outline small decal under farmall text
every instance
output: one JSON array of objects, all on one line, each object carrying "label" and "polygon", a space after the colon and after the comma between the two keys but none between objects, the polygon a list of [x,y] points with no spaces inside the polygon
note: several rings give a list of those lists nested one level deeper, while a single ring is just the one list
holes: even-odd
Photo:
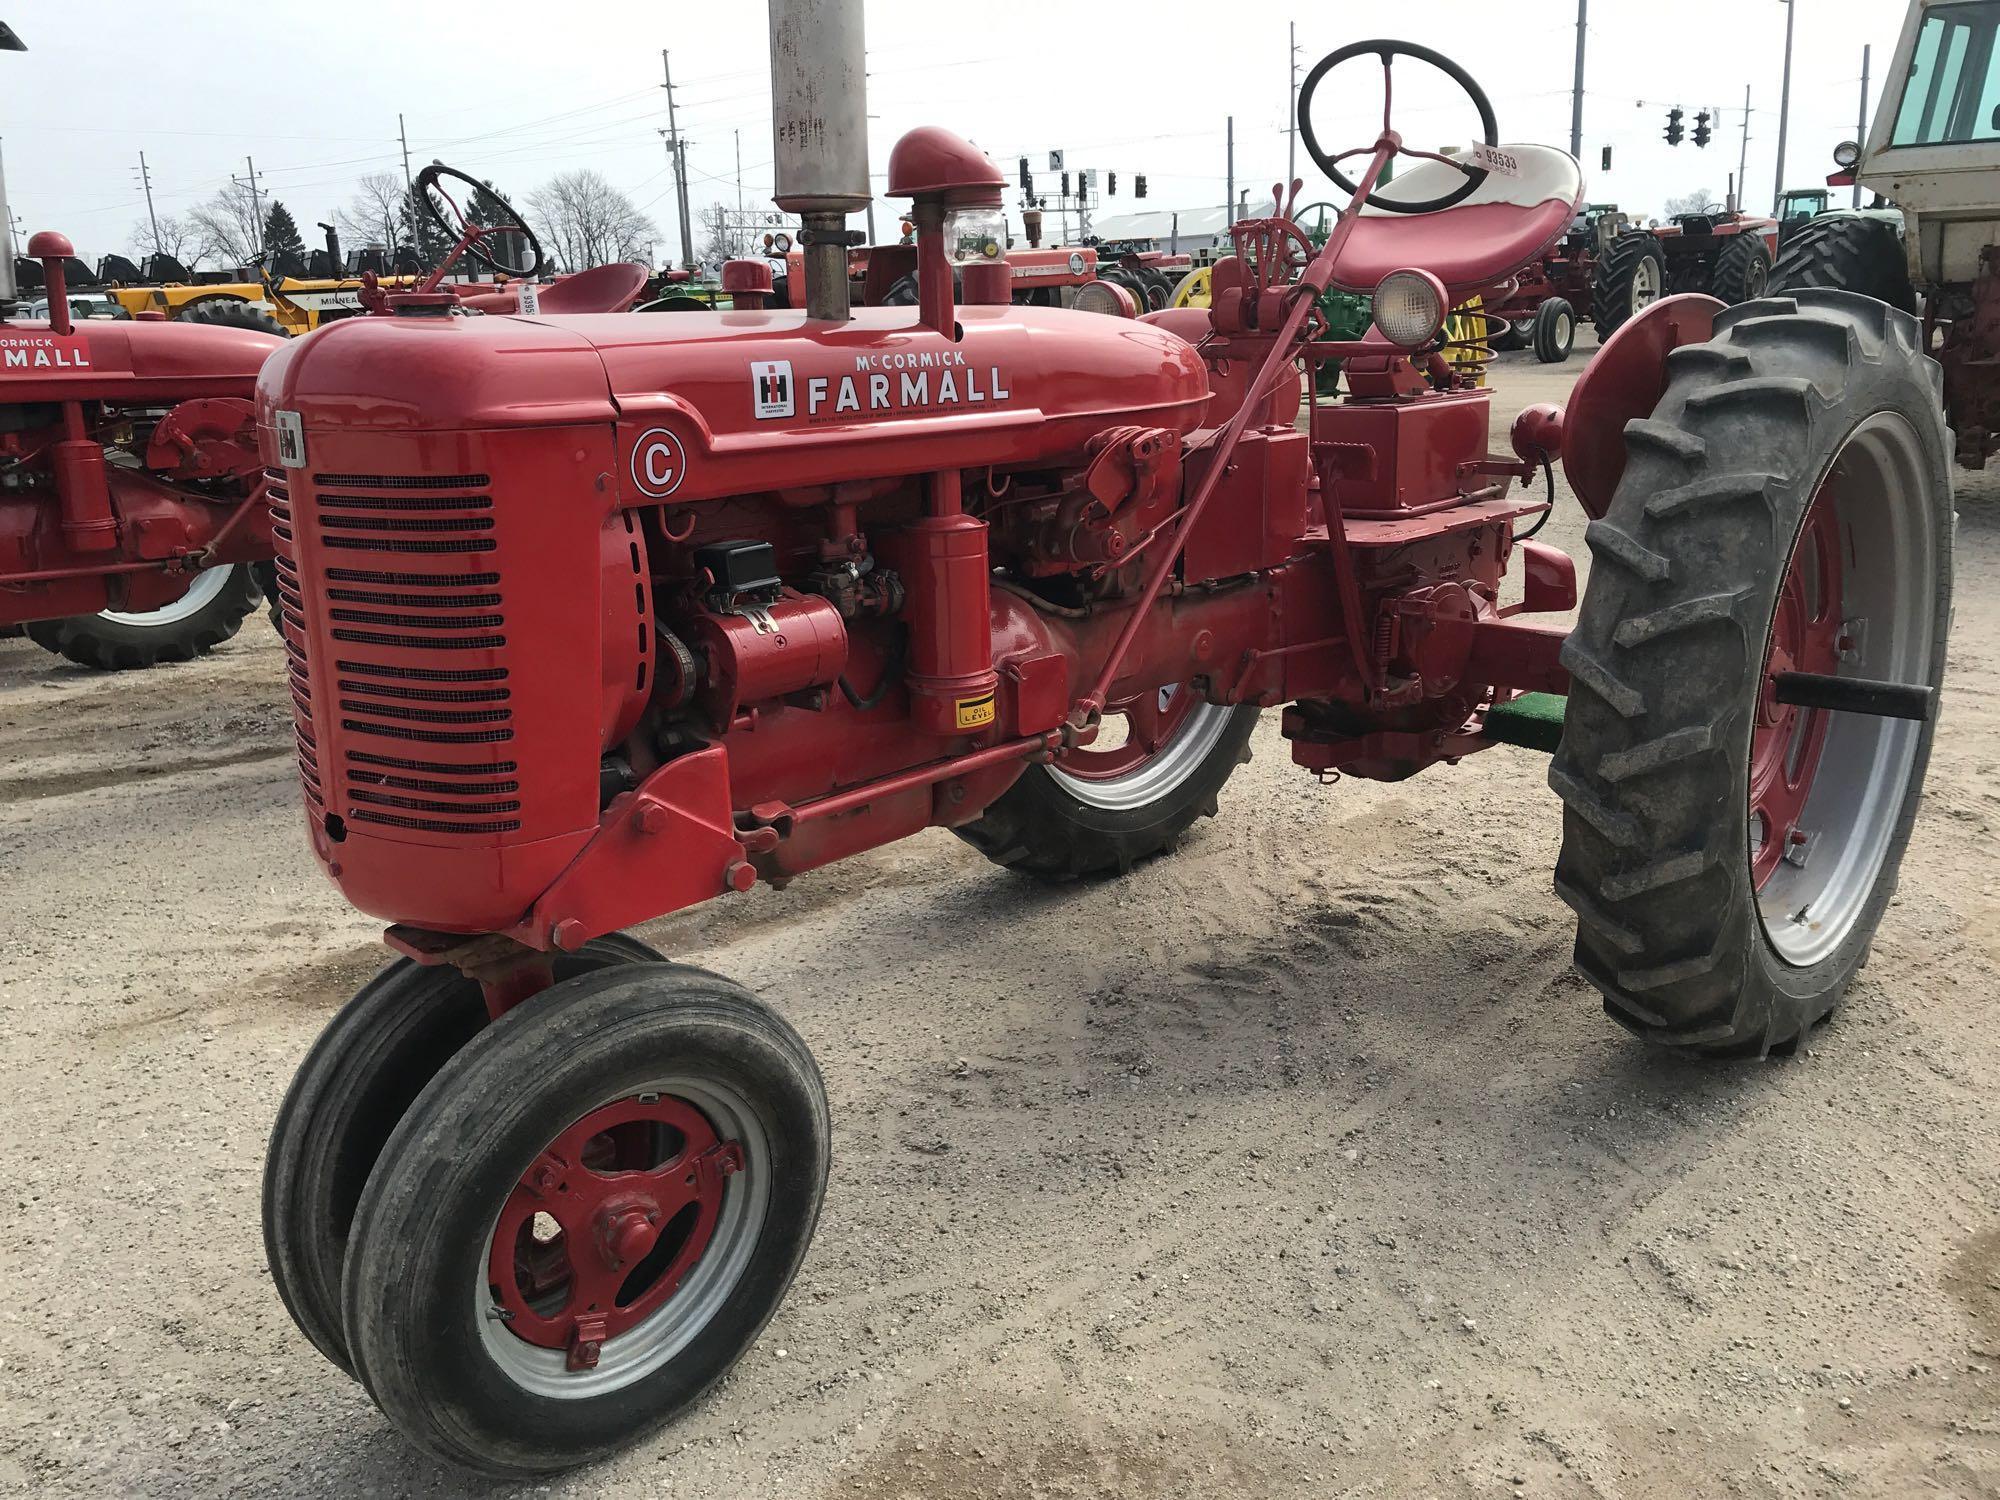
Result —
[{"label": "small decal under farmall text", "polygon": [[0,374],[27,371],[78,370],[91,368],[87,343],[82,335],[0,330]]}]

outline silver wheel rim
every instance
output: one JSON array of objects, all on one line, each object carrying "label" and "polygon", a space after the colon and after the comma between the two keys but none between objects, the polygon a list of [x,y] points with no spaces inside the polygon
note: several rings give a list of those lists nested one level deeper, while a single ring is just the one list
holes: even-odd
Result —
[{"label": "silver wheel rim", "polygon": [[621,1092],[618,1098],[653,1091],[683,1099],[703,1112],[721,1139],[741,1142],[744,1167],[727,1178],[722,1205],[711,1239],[679,1289],[648,1318],[603,1343],[596,1367],[569,1372],[565,1351],[532,1344],[508,1331],[487,1288],[486,1254],[500,1221],[496,1211],[471,1272],[473,1314],[483,1346],[498,1368],[519,1387],[534,1394],[557,1399],[588,1399],[621,1390],[650,1376],[681,1352],[709,1323],[739,1283],[760,1236],[770,1203],[770,1145],[762,1118],[743,1095],[711,1078],[669,1077]]},{"label": "silver wheel rim", "polygon": [[[1896,830],[1915,764],[1923,726],[1913,721],[1849,713],[1830,714],[1826,738],[1798,826],[1815,835],[1802,864],[1780,862],[1757,897],[1765,937],[1786,963],[1803,968],[1825,960],[1848,937],[1868,905]],[[1842,611],[1847,622],[1857,622],[1855,654],[1841,662],[1841,674],[1913,685],[1931,682],[1937,537],[1929,507],[1915,501],[1929,485],[1921,440],[1903,417],[1883,412],[1861,423],[1840,448],[1824,482],[1838,503],[1843,546]]]},{"label": "silver wheel rim", "polygon": [[[1198,769],[1226,731],[1233,711],[1231,706],[1196,702],[1171,738],[1147,759],[1120,776],[1098,779],[1079,777],[1063,771],[1059,765],[1049,767],[1049,772],[1069,795],[1087,805],[1111,811],[1128,811],[1143,807],[1170,793]],[[1158,689],[1160,708],[1164,711],[1178,693],[1192,691],[1183,685]]]},{"label": "silver wheel rim", "polygon": [[1641,256],[1634,269],[1631,290],[1633,313],[1638,312],[1658,299],[1659,293],[1659,279],[1656,262],[1650,256]]},{"label": "silver wheel rim", "polygon": [[178,624],[196,615],[220,596],[232,580],[239,565],[223,565],[203,570],[195,576],[188,589],[180,598],[154,610],[141,612],[101,611],[97,617],[114,625],[139,629],[160,628]]}]

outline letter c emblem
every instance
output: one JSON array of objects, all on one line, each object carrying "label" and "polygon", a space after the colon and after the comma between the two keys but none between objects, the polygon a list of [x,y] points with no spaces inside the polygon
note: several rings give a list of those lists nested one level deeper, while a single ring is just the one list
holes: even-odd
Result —
[{"label": "letter c emblem", "polygon": [[653,498],[665,498],[678,490],[685,476],[687,467],[683,444],[666,428],[653,428],[638,437],[632,452],[630,471],[634,485],[642,493]]}]

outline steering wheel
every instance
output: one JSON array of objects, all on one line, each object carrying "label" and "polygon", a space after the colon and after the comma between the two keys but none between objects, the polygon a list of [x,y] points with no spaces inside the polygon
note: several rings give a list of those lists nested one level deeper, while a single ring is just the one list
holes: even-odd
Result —
[{"label": "steering wheel", "polygon": [[[1351,157],[1372,154],[1375,146],[1361,147],[1330,157],[1320,146],[1311,125],[1310,106],[1316,87],[1333,68],[1358,55],[1380,56],[1384,75],[1383,132],[1389,132],[1392,100],[1392,63],[1396,55],[1405,55],[1433,66],[1456,82],[1472,100],[1480,116],[1486,146],[1499,146],[1497,124],[1491,103],[1476,81],[1460,66],[1434,50],[1415,44],[1386,39],[1375,39],[1350,44],[1321,59],[1306,76],[1297,100],[1298,128],[1310,157],[1333,182],[1352,197],[1358,185],[1339,170],[1339,163]],[[1443,162],[1465,174],[1466,181],[1453,191],[1423,201],[1397,200],[1369,194],[1365,203],[1389,211],[1411,214],[1437,211],[1460,203],[1477,190],[1489,174],[1443,154],[1412,150],[1399,144],[1398,154]]]},{"label": "steering wheel", "polygon": [[[533,279],[545,263],[540,245],[520,214],[488,186],[462,172],[435,161],[422,170],[412,185],[427,217],[454,243],[463,242],[464,254],[494,272],[520,279]],[[481,196],[500,211],[504,223],[476,225],[440,183],[440,179],[451,179],[465,186],[464,198],[468,208]],[[500,235],[517,235],[524,241],[523,264],[510,264],[500,257],[504,252],[486,246]]]}]

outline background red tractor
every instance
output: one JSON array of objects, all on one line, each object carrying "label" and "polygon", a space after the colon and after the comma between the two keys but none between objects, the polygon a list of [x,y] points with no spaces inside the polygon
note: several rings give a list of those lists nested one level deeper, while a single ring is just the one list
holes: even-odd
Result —
[{"label": "background red tractor", "polygon": [[[67,237],[44,231],[26,247],[43,266],[43,317],[24,317],[0,283],[0,629],[21,625],[38,644],[86,667],[129,668],[191,658],[232,637],[262,597],[275,592],[272,527],[249,399],[262,362],[285,341],[279,334],[198,317],[76,318],[67,291],[67,270],[78,265]],[[517,215],[493,229],[468,224],[452,198],[474,180],[435,163],[418,178],[419,199],[457,245],[417,289],[391,292],[370,275],[363,280],[363,299],[427,312],[520,312],[524,302],[552,313],[618,310],[631,305],[646,283],[644,266],[601,266],[538,286],[542,252]],[[445,281],[462,256],[509,280],[483,283]]]},{"label": "background red tractor", "polygon": [[1763,296],[1777,250],[1778,220],[1728,210],[1675,215],[1670,224],[1618,234],[1597,256],[1592,273],[1592,318],[1600,338],[1604,339],[1660,297],[1688,293],[1707,294],[1730,306]]},{"label": "background red tractor", "polygon": [[[1309,773],[1400,780],[1502,744],[1548,747],[1565,826],[1555,890],[1578,911],[1577,961],[1616,1019],[1658,1045],[1718,1055],[1793,1047],[1837,1003],[1883,915],[1919,799],[1944,661],[1952,535],[1945,432],[1911,318],[1838,291],[1738,306],[1682,296],[1646,308],[1599,351],[1568,407],[1523,412],[1508,455],[1488,452],[1489,392],[1466,385],[1440,348],[1451,307],[1502,290],[1569,231],[1584,185],[1563,151],[1501,144],[1490,104],[1463,69],[1423,47],[1362,41],[1317,63],[1298,100],[1308,154],[1353,201],[1317,248],[1288,211],[1301,184],[1235,227],[1208,305],[1118,321],[1017,304],[995,239],[1005,182],[975,147],[929,126],[899,141],[887,177],[916,224],[918,305],[851,309],[844,220],[869,200],[860,5],[781,0],[772,5],[777,205],[804,220],[803,308],[602,318],[434,318],[405,303],[276,352],[257,383],[307,830],[315,858],[401,955],[338,1014],[302,1065],[275,1123],[264,1188],[271,1274],[299,1327],[422,1449],[492,1473],[540,1472],[598,1456],[688,1407],[751,1346],[807,1252],[828,1175],[827,1095],[803,1038],[740,985],[652,954],[620,929],[941,826],[1018,874],[1051,881],[1114,875],[1172,848],[1216,802],[1266,708]],[[1471,99],[1484,144],[1458,160],[1407,149],[1385,98],[1399,58],[1441,68]],[[1386,103],[1373,143],[1335,154],[1314,135],[1312,100],[1337,65],[1374,59]],[[1579,617],[1571,561],[1534,538],[1558,456],[1587,511],[1595,563]],[[1318,305],[1330,287],[1370,295],[1374,327],[1354,339],[1327,338]],[[1347,393],[1323,402],[1313,372],[1336,358]],[[1425,158],[1377,194],[1396,155]]]}]

